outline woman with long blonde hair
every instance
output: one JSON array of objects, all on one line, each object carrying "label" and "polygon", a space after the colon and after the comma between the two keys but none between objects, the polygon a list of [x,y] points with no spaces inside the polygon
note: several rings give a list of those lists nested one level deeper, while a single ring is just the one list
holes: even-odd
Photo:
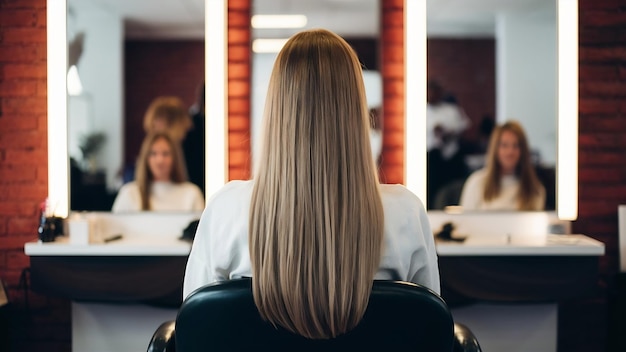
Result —
[{"label": "woman with long blonde hair", "polygon": [[460,205],[467,210],[515,210],[524,211],[543,210],[545,206],[545,189],[537,177],[531,160],[530,149],[523,127],[517,121],[509,121],[497,127],[492,133],[486,159],[486,166],[472,174],[465,183],[461,196]]},{"label": "woman with long blonde hair", "polygon": [[187,181],[185,165],[180,144],[174,140],[170,134],[165,132],[157,132],[148,135],[143,141],[136,167],[136,179],[126,184],[119,190],[112,208],[112,212],[149,211],[198,211],[204,209],[204,198],[200,189],[195,185]]},{"label": "woman with long blonde hair", "polygon": [[265,109],[262,145],[253,181],[232,181],[212,197],[201,219],[187,266],[184,285],[184,297],[204,284],[250,275],[256,305],[262,317],[273,324],[306,337],[316,339],[332,338],[348,331],[357,325],[365,312],[374,279],[398,279],[419,283],[439,292],[439,275],[433,237],[424,207],[417,197],[401,185],[380,185],[369,142],[369,120],[359,60],[351,47],[340,37],[326,30],[311,30],[296,34],[287,42],[277,57],[270,80]]}]

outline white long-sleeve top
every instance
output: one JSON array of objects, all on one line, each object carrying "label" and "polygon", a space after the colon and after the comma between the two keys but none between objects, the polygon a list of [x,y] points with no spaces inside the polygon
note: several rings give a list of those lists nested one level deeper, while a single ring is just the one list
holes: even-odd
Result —
[{"label": "white long-sleeve top", "polygon": [[[501,178],[500,193],[496,198],[486,201],[483,197],[487,173],[485,169],[480,169],[470,175],[464,184],[460,199],[460,204],[464,210],[498,210],[515,211],[519,210],[518,196],[519,188],[519,180],[517,176],[513,175],[506,175]],[[545,190],[542,185],[539,195],[533,199],[533,205],[532,210],[543,210],[545,206]]]},{"label": "white long-sleeve top", "polygon": [[[205,205],[204,198],[201,191],[196,185],[189,182],[176,183],[170,182],[153,182],[151,190],[150,199],[151,210],[156,211],[199,211],[203,210]],[[112,212],[126,212],[141,211],[141,197],[138,184],[134,181],[126,184],[120,189],[112,207]]]},{"label": "white long-sleeve top", "polygon": [[[248,238],[249,215],[253,181],[231,181],[212,197],[201,217],[187,265],[183,288],[183,299],[198,288],[209,283],[252,275],[249,253]],[[384,249],[376,279],[392,279],[390,271],[395,273],[402,280],[420,284],[440,293],[440,280],[434,238],[424,206],[416,196],[402,185],[380,185],[384,214]]]}]

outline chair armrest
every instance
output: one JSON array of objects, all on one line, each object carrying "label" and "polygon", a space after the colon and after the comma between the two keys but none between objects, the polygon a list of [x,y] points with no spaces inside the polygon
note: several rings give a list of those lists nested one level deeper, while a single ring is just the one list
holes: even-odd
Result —
[{"label": "chair armrest", "polygon": [[464,325],[458,323],[454,323],[454,343],[453,352],[482,352],[481,348],[476,337],[470,329]]},{"label": "chair armrest", "polygon": [[153,335],[150,342],[148,347],[147,352],[175,352],[175,321],[168,321],[161,324],[157,329]]}]

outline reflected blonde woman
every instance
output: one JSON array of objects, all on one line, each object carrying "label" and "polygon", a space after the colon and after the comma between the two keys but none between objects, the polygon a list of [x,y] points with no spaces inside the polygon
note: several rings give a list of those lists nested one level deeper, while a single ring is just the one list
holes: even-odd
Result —
[{"label": "reflected blonde woman", "polygon": [[487,154],[486,167],[471,174],[463,188],[460,204],[465,210],[513,210],[526,211],[543,210],[545,206],[545,189],[537,177],[531,160],[530,149],[523,127],[517,121],[509,121],[497,127],[492,133]]},{"label": "reflected blonde woman", "polygon": [[112,212],[149,211],[198,211],[204,209],[204,198],[199,188],[195,185],[187,181],[187,175],[180,145],[172,137],[168,132],[156,132],[148,135],[143,141],[136,167],[136,180],[124,185],[119,191],[112,208]]},{"label": "reflected blonde woman", "polygon": [[184,296],[210,282],[251,275],[255,302],[262,317],[275,325],[309,338],[324,339],[341,335],[356,326],[365,312],[374,279],[398,279],[419,283],[439,292],[439,276],[432,232],[422,202],[402,185],[379,185],[369,140],[369,119],[360,64],[354,52],[342,38],[326,30],[311,30],[296,34],[288,41],[277,57],[270,80],[265,109],[261,152],[253,181],[232,181],[213,196],[201,219],[187,266],[184,285]]}]

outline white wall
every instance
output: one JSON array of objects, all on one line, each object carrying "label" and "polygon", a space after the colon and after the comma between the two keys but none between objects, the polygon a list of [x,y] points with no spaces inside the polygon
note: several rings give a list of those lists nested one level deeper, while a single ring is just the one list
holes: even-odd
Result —
[{"label": "white wall", "polygon": [[73,15],[68,20],[68,40],[81,31],[85,33],[83,52],[78,62],[77,67],[83,87],[83,95],[76,97],[69,97],[69,142],[70,154],[81,160],[80,152],[77,148],[81,137],[87,132],[105,132],[106,140],[104,147],[97,156],[98,167],[104,169],[106,173],[107,188],[111,189],[116,188],[117,174],[122,164],[124,146],[123,141],[123,22],[120,15],[106,8],[92,7],[85,3],[82,7],[72,7]]},{"label": "white wall", "polygon": [[553,8],[530,13],[510,15],[505,13],[499,14],[496,19],[496,80],[497,122],[501,123],[511,119],[518,120],[526,130],[531,148],[539,152],[543,164],[556,165],[556,127],[557,77],[556,13]]},{"label": "white wall", "polygon": [[251,142],[252,166],[258,164],[254,161],[258,153],[259,148],[258,146],[261,129],[262,118],[268,86],[270,76],[277,53],[253,53],[252,58],[252,90],[251,97],[252,101],[251,112]]}]

